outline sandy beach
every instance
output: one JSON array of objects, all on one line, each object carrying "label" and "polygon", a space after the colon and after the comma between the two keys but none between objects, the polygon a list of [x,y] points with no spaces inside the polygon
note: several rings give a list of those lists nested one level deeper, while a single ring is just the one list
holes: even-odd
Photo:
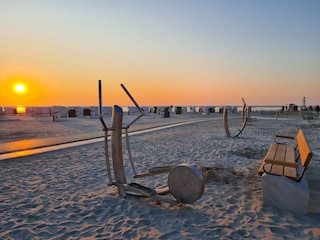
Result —
[{"label": "sandy beach", "polygon": [[[145,173],[152,167],[186,163],[196,165],[203,173],[205,180],[205,191],[201,198],[193,204],[172,205],[165,203],[159,203],[146,198],[138,198],[130,196],[120,197],[115,187],[108,185],[104,151],[104,142],[97,143],[19,158],[0,161],[0,239],[245,239],[320,239],[320,120],[307,121],[296,115],[288,116],[252,116],[242,134],[236,138],[227,138],[223,126],[221,113],[204,116],[196,114],[173,116],[167,119],[152,115],[143,117],[131,129],[140,129],[193,119],[204,119],[208,121],[132,136],[130,138],[131,151],[135,166],[139,173]],[[274,140],[275,134],[295,135],[302,128],[314,154],[307,172],[310,194],[308,215],[300,215],[266,206],[262,206],[262,193],[261,178],[257,174],[259,166],[269,146]],[[0,120],[0,144],[23,139],[59,136],[88,132],[101,131],[101,125],[98,119],[82,118],[68,119],[53,123],[52,118],[12,117],[5,117]],[[134,181],[152,188],[166,186],[167,174],[135,179],[128,158],[128,153],[124,147],[123,155],[128,182]],[[230,132],[236,132],[241,125],[239,113],[234,119],[230,118]],[[125,121],[130,121],[130,117],[125,117]]]}]

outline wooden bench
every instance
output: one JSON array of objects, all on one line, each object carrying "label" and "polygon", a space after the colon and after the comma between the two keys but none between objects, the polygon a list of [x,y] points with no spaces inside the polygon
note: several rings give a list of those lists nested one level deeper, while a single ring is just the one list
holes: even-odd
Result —
[{"label": "wooden bench", "polygon": [[277,142],[271,144],[265,157],[261,163],[258,173],[262,177],[263,195],[263,199],[264,205],[269,205],[299,213],[306,213],[307,211],[309,196],[308,183],[305,174],[307,168],[313,155],[302,130],[300,129],[295,137],[278,135],[275,137],[279,138],[283,138],[295,140],[295,144],[291,145]]}]

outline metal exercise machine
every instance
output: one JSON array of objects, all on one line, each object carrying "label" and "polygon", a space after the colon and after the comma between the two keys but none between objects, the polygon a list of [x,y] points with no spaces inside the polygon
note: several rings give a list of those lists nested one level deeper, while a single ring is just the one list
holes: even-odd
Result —
[{"label": "metal exercise machine", "polygon": [[[121,107],[117,105],[114,105],[112,111],[111,128],[108,128],[101,114],[102,104],[102,97],[101,80],[99,80],[99,116],[105,135],[105,152],[107,172],[108,176],[109,186],[115,185],[120,196],[129,195],[151,198],[155,200],[173,204],[183,203],[190,204],[194,202],[200,198],[204,191],[204,179],[200,171],[195,166],[187,164],[182,164],[171,166],[152,167],[147,173],[138,174],[134,165],[131,155],[128,130],[131,125],[144,116],[144,112],[137,103],[123,84],[120,84],[122,88],[134,104],[140,113],[138,116],[125,126],[122,125],[123,119],[123,112]],[[167,186],[159,189],[153,189],[135,182],[128,183],[126,176],[123,160],[122,151],[122,143],[123,129],[126,140],[127,149],[129,158],[135,179],[151,176],[158,174],[168,173]],[[109,160],[108,134],[111,130],[111,151],[112,161]],[[112,174],[111,165],[113,169],[113,177]]]}]

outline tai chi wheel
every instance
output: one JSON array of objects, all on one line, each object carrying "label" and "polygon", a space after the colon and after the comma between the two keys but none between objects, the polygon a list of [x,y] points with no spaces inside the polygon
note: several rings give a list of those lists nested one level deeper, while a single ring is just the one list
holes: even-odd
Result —
[{"label": "tai chi wheel", "polygon": [[204,180],[202,175],[200,171],[194,166],[185,164],[182,164],[177,166],[171,170],[168,176],[168,185],[170,193],[180,202],[189,204],[194,202],[199,199],[202,195],[204,191]]}]

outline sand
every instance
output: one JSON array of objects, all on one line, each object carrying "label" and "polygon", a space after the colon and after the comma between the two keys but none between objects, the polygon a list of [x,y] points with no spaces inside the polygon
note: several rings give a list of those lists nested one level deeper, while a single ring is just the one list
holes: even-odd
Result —
[{"label": "sand", "polygon": [[[242,134],[237,138],[227,138],[223,128],[221,115],[214,114],[207,116],[196,115],[190,116],[173,116],[167,120],[157,116],[147,116],[138,121],[135,126],[147,126],[197,118],[212,119],[206,122],[192,124],[134,136],[130,137],[131,152],[137,171],[142,174],[152,167],[185,163],[193,164],[202,170],[206,181],[204,193],[200,199],[191,205],[172,205],[143,198],[138,198],[130,196],[120,197],[114,186],[108,186],[103,142],[20,158],[0,161],[0,239],[244,239],[320,239],[320,151],[319,138],[320,122],[303,120],[297,116],[279,116],[277,120],[273,116],[255,117],[250,120]],[[308,215],[299,215],[283,210],[262,206],[262,195],[261,178],[256,174],[261,161],[276,133],[287,134],[296,134],[299,128],[303,129],[314,155],[307,172],[310,191],[310,201]],[[14,140],[22,139],[17,132],[25,132],[24,137],[39,137],[81,133],[87,131],[99,131],[101,127],[97,119],[70,119],[57,123],[45,118],[21,119],[0,122],[1,132],[1,142],[5,142],[3,130],[7,139]],[[124,150],[123,154],[128,182],[134,181],[152,188],[166,185],[167,174],[133,180],[133,173],[128,160],[128,153]],[[236,132],[241,125],[239,118],[230,118],[230,132]],[[7,124],[13,124],[11,129],[6,128]]]}]

